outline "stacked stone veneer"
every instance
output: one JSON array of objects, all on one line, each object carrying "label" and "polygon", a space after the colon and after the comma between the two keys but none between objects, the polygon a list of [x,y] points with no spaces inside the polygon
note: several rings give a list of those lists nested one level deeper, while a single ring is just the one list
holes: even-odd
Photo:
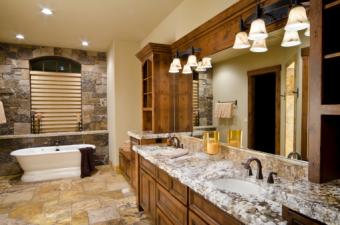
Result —
[{"label": "stacked stone veneer", "polygon": [[212,77],[212,73],[202,73],[200,74],[199,75],[199,126],[203,126],[212,125],[213,123],[213,96]]},{"label": "stacked stone veneer", "polygon": [[0,43],[0,100],[3,102],[8,123],[0,125],[0,135],[22,134],[26,134],[30,133],[30,87],[29,60],[40,57],[49,56],[59,56],[71,59],[81,64],[82,82],[82,100],[83,126],[84,130],[107,130],[107,108],[106,104],[107,100],[106,52],[95,52],[71,49],[23,45],[19,45]]}]

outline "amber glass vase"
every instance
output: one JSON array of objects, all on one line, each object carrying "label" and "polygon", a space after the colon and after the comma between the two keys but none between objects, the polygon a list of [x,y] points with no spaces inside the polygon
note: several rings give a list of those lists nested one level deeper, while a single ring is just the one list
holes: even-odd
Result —
[{"label": "amber glass vase", "polygon": [[242,130],[228,130],[227,133],[227,141],[228,145],[235,147],[241,148],[239,147],[241,147],[242,139]]},{"label": "amber glass vase", "polygon": [[220,146],[219,142],[220,138],[219,133],[218,131],[215,131],[211,132],[205,132],[203,136],[204,147],[204,151],[208,154],[213,155],[218,154],[220,151]]}]

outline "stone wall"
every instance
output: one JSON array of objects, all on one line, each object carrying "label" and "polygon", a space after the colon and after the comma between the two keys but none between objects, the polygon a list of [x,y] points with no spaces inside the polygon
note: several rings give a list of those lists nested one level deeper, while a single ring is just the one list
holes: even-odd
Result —
[{"label": "stone wall", "polygon": [[8,123],[0,125],[0,135],[22,134],[26,134],[30,133],[30,87],[29,60],[40,57],[47,56],[59,56],[71,59],[81,64],[82,82],[82,100],[83,126],[84,130],[107,130],[107,97],[106,52],[95,52],[80,50],[50,47],[23,45],[19,45],[0,43],[0,100],[3,102]]},{"label": "stone wall", "polygon": [[38,134],[28,135],[6,136],[0,136],[0,176],[4,176],[18,174],[22,172],[18,163],[15,157],[9,156],[12,151],[24,148],[36,147],[45,146],[54,146],[56,141],[61,145],[82,144],[80,143],[92,144],[96,146],[96,156],[98,164],[107,164],[109,158],[108,135],[107,131],[99,131],[87,132],[77,132],[54,134]]},{"label": "stone wall", "polygon": [[203,126],[212,125],[213,123],[213,96],[212,77],[212,73],[200,73],[199,76],[199,126]]}]

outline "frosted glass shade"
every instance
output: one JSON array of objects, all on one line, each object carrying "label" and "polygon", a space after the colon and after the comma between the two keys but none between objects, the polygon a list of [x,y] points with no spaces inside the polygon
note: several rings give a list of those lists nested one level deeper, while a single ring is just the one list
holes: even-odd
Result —
[{"label": "frosted glass shade", "polygon": [[253,43],[251,49],[250,47],[250,51],[255,52],[266,52],[268,50],[266,44],[266,40],[264,39],[262,40],[255,40]]},{"label": "frosted glass shade", "polygon": [[283,47],[291,47],[296,46],[301,44],[301,42],[299,36],[298,31],[285,31],[284,37],[282,42],[281,45]]},{"label": "frosted glass shade", "polygon": [[305,36],[310,37],[310,28],[307,28],[304,34]]},{"label": "frosted glass shade", "polygon": [[199,63],[198,61],[198,65],[196,69],[194,69],[198,72],[206,72],[206,68],[204,68],[203,63],[201,60]]},{"label": "frosted glass shade", "polygon": [[268,34],[266,30],[266,26],[264,20],[259,18],[259,19],[254,20],[251,24],[251,26],[248,38],[250,40],[262,40],[268,37]]},{"label": "frosted glass shade", "polygon": [[202,60],[202,68],[209,69],[207,68],[212,68],[211,59],[212,58],[206,57],[205,56]]},{"label": "frosted glass shade", "polygon": [[188,58],[187,65],[189,65],[191,67],[197,67],[198,66],[197,59],[195,55],[190,55]]},{"label": "frosted glass shade", "polygon": [[179,73],[179,69],[173,64],[173,61],[170,66],[169,73],[174,73],[172,74]]},{"label": "frosted glass shade", "polygon": [[182,69],[181,62],[179,58],[174,58],[172,64],[173,62],[173,65],[179,69]]},{"label": "frosted glass shade", "polygon": [[290,10],[287,23],[285,27],[285,30],[294,31],[302,30],[307,28],[310,26],[306,11],[306,10],[303,6],[299,5],[297,6],[296,6]]},{"label": "frosted glass shade", "polygon": [[248,36],[246,32],[239,32],[238,34],[237,32],[235,39],[233,47],[235,49],[245,49],[250,47],[250,42],[249,44]]},{"label": "frosted glass shade", "polygon": [[185,74],[191,74],[192,72],[190,65],[186,64],[187,65],[184,65],[182,73]]}]

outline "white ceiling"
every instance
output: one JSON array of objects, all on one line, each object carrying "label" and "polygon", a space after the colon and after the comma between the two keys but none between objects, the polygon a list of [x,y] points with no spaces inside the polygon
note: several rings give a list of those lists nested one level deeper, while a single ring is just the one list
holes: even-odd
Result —
[{"label": "white ceiling", "polygon": [[[81,45],[81,40],[89,40],[90,46],[86,49],[98,51],[106,51],[110,46],[112,40],[123,40],[140,41],[150,33],[182,0],[0,0],[0,42],[18,43],[59,47],[74,48],[83,48]],[[54,15],[50,16],[45,16],[40,12],[42,7],[46,7],[50,8],[54,11]],[[25,40],[19,41],[14,38],[17,33],[21,33],[25,36]]]}]

